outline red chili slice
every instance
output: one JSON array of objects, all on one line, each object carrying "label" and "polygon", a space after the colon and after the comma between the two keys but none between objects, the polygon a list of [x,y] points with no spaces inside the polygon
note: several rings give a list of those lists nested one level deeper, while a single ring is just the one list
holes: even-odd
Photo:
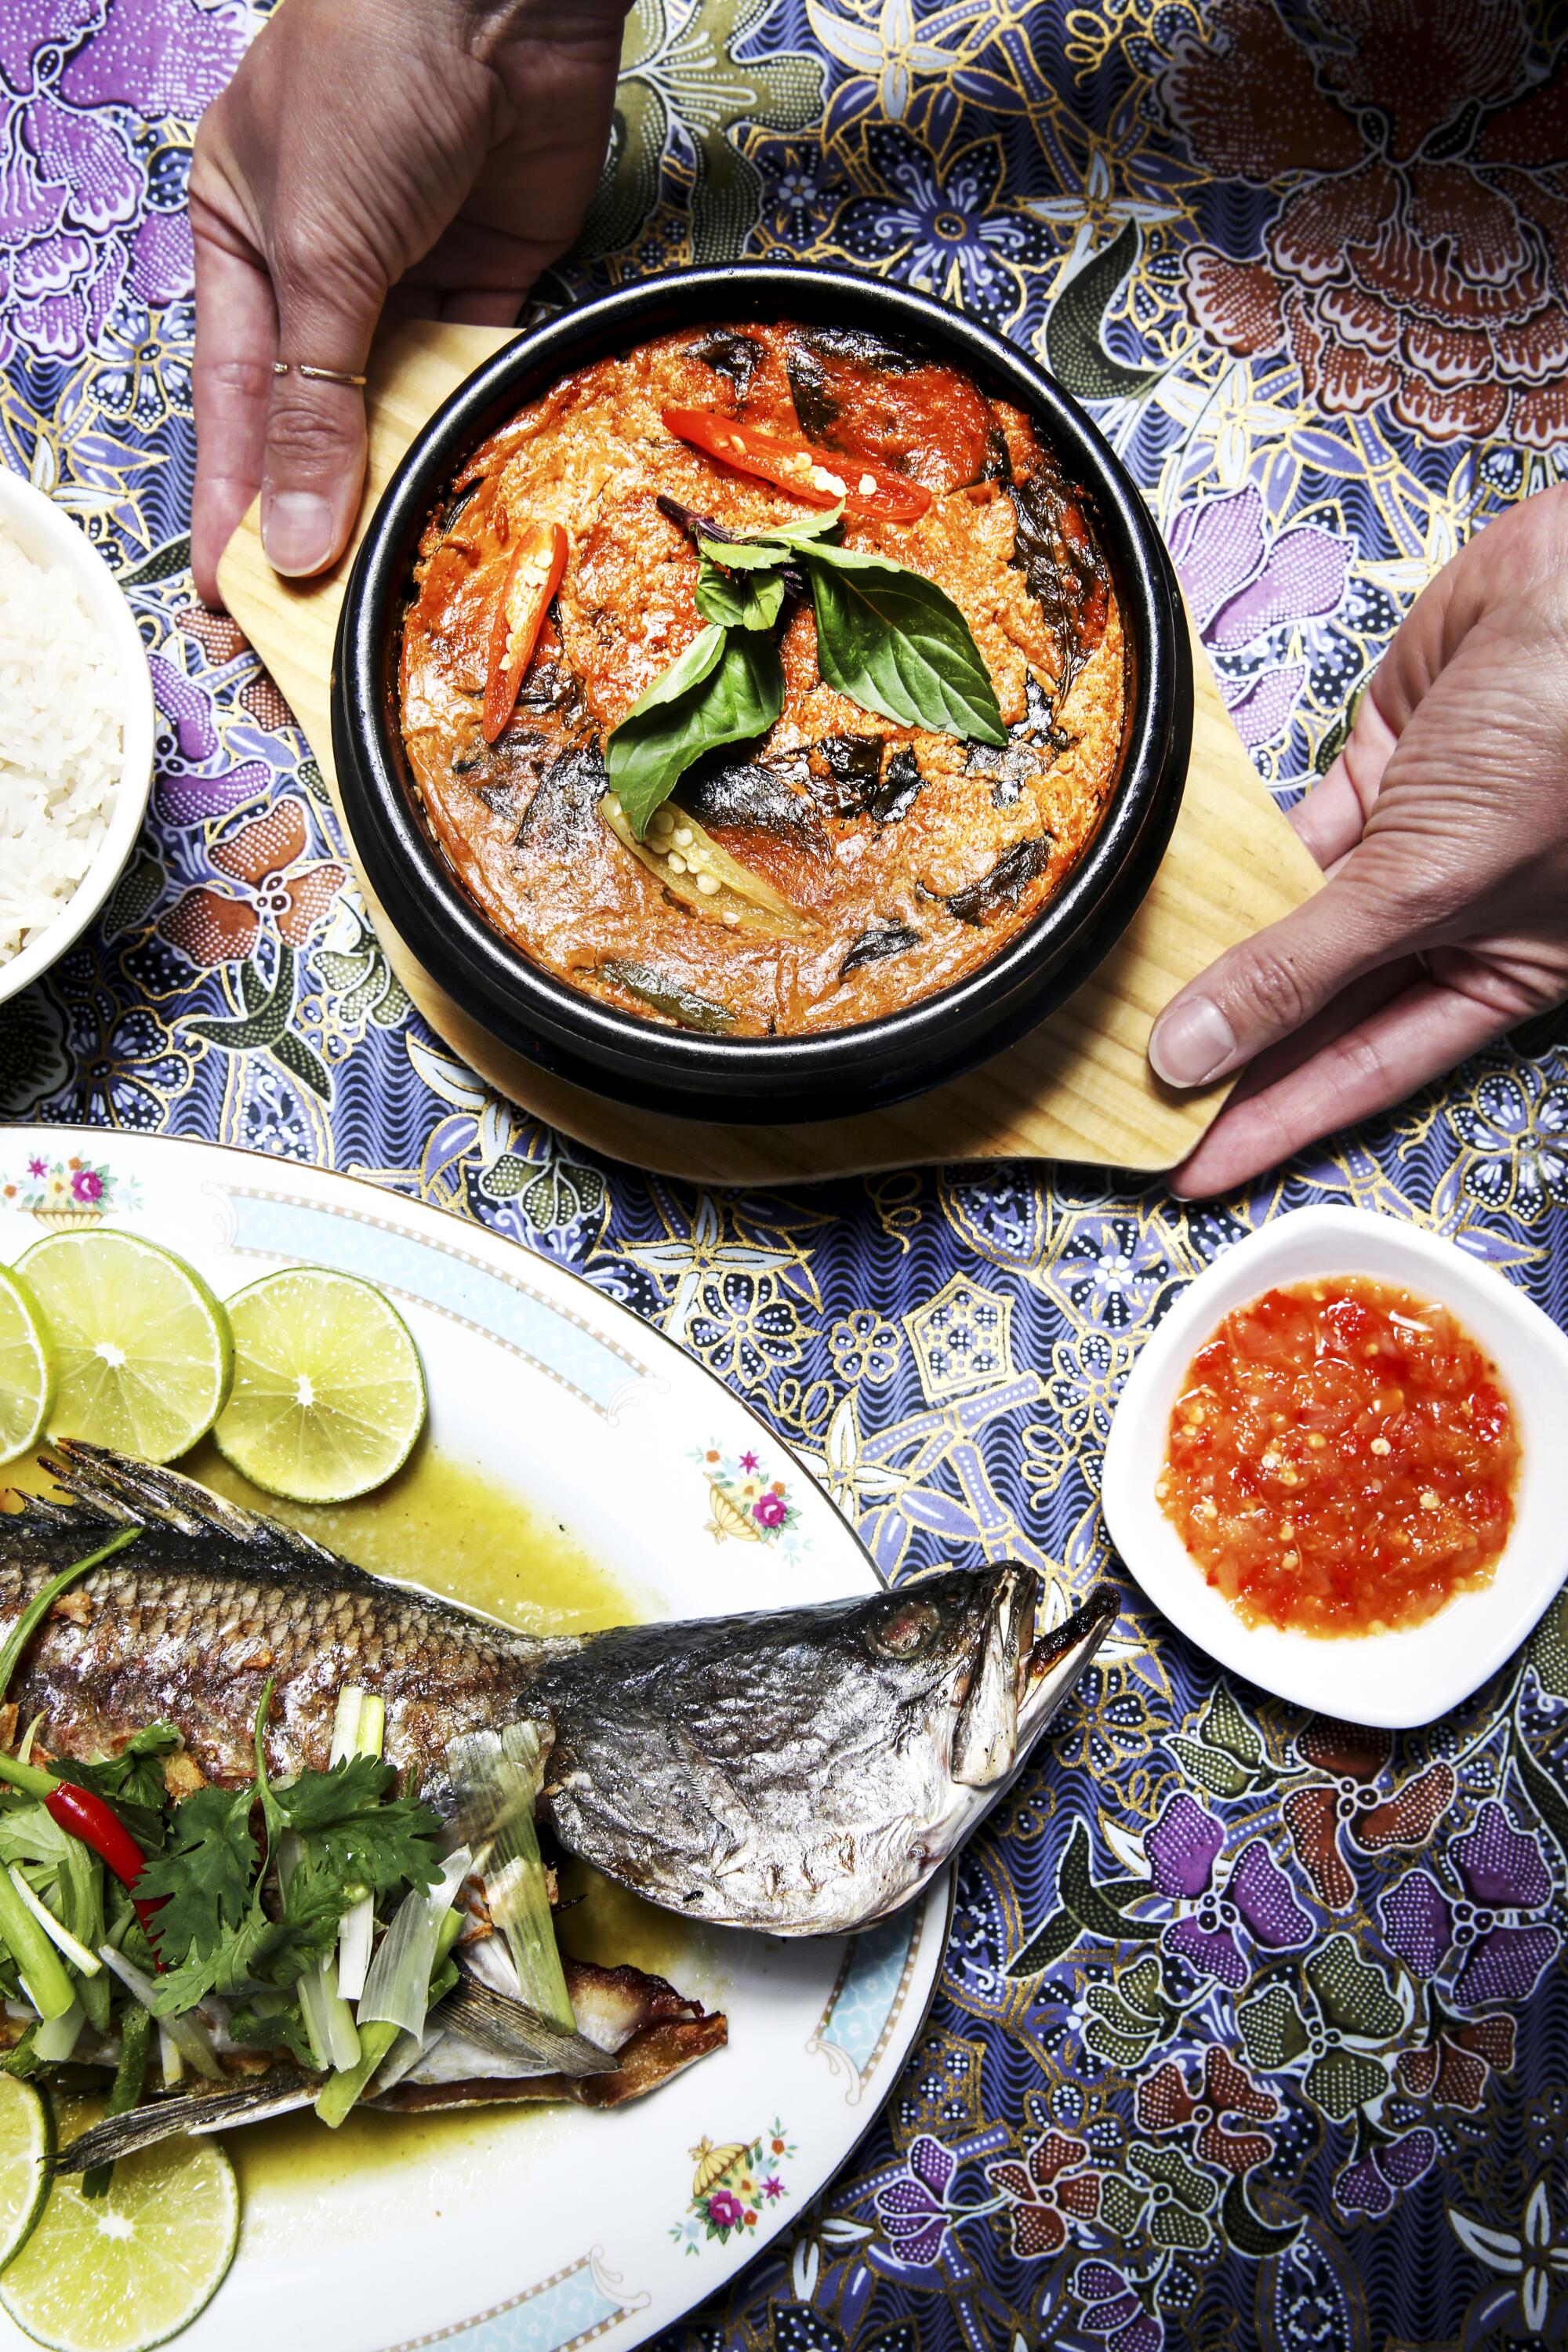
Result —
[{"label": "red chili slice", "polygon": [[830,508],[842,501],[847,517],[866,520],[913,521],[931,506],[931,490],[869,458],[819,452],[803,440],[772,433],[710,410],[669,407],[661,412],[666,430],[726,466],[766,481],[813,507]]},{"label": "red chili slice", "polygon": [[544,617],[563,573],[567,554],[567,537],[560,524],[536,525],[523,531],[511,556],[492,627],[489,656],[489,675],[480,729],[486,742],[494,742],[510,719]]},{"label": "red chili slice", "polygon": [[71,1782],[58,1782],[43,1801],[55,1822],[86,1843],[132,1894],[133,1906],[151,1939],[151,1922],[164,1899],[137,1900],[133,1890],[145,1866],[145,1856],[118,1816],[97,1795]]}]

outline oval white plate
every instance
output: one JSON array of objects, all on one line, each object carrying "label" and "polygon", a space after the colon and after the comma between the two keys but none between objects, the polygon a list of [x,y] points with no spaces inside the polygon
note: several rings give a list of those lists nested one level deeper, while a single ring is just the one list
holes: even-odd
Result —
[{"label": "oval white plate", "polygon": [[[488,2116],[431,2156],[319,2186],[270,2184],[247,2201],[237,2264],[208,2310],[178,2343],[189,2352],[273,2352],[284,2324],[306,2345],[378,2352],[454,2337],[464,2352],[562,2352],[592,2337],[628,2352],[725,2284],[759,2247],[792,2221],[847,2159],[892,2084],[926,2011],[944,1946],[950,1878],[944,1874],[922,1900],[860,1938],[783,1941],[737,1935],[712,1937],[690,1991],[729,2015],[730,2045],[643,2101],[602,2116],[570,2107]],[[224,1297],[274,1265],[309,1260],[376,1280],[415,1329],[429,1375],[432,1441],[553,1514],[656,1614],[698,1617],[877,1590],[880,1580],[858,1540],[793,1456],[723,1386],[637,1318],[571,1274],[482,1229],[361,1181],[203,1143],[26,1127],[0,1130],[0,1262],[14,1262],[44,1224],[94,1216],[178,1248]],[[692,2205],[697,2146],[735,2147],[783,2137],[777,2200],[758,2197],[756,2227],[711,2237]],[[717,1537],[710,1449],[725,1466],[754,1453],[769,1480],[783,1479],[791,1522],[770,1535]],[[74,1155],[102,1184],[96,1204],[73,1207],[49,1183]],[[0,2315],[0,2344],[26,2341]]]},{"label": "oval white plate", "polygon": [[[1142,1348],[1117,1406],[1104,1463],[1103,1510],[1114,1547],[1147,1594],[1179,1630],[1226,1667],[1289,1701],[1363,1725],[1399,1729],[1430,1722],[1463,1700],[1507,1660],[1533,1626],[1568,1572],[1568,1339],[1530,1299],[1489,1268],[1445,1240],[1390,1218],[1352,1208],[1305,1208],[1274,1220],[1224,1253],[1194,1281]],[[1192,1357],[1229,1311],[1275,1286],[1332,1275],[1360,1275],[1406,1287],[1446,1305],[1496,1361],[1517,1411],[1523,1454],[1513,1529],[1489,1588],[1459,1596],[1423,1624],[1377,1636],[1325,1639],[1246,1622],[1205,1580],[1154,1497],[1173,1408]]]},{"label": "oval white plate", "polygon": [[121,773],[103,842],[89,869],[58,915],[18,954],[0,965],[0,1005],[8,1001],[56,963],[101,910],[129,858],[145,814],[152,784],[155,722],[151,675],[136,620],[108,564],[68,515],[38,490],[0,465],[0,526],[35,563],[58,563],[70,574],[89,614],[100,627],[115,656],[122,681],[122,761]]}]

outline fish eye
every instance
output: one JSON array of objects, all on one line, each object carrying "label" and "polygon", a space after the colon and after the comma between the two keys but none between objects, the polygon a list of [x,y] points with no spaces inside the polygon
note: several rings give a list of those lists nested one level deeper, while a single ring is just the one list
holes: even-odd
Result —
[{"label": "fish eye", "polygon": [[928,1645],[939,1622],[936,1608],[930,1602],[911,1598],[873,1630],[870,1636],[872,1646],[892,1659],[906,1660],[916,1656]]}]

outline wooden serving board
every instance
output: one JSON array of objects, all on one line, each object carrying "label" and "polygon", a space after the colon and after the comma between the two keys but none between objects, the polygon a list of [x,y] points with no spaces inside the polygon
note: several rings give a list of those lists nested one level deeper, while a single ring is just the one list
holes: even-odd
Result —
[{"label": "wooden serving board", "polygon": [[[835,1176],[914,1164],[1026,1157],[1058,1158],[1152,1171],[1173,1166],[1192,1150],[1224,1101],[1225,1088],[1178,1096],[1156,1081],[1146,1060],[1147,1037],[1159,1009],[1226,948],[1299,905],[1319,884],[1318,869],[1258,778],[1194,637],[1196,691],[1191,769],[1181,814],[1153,887],[1121,941],[1089,980],[1031,1035],[963,1078],[886,1111],[792,1126],[713,1125],[620,1106],[553,1077],[481,1031],[423,969],[367,892],[366,900],[395,972],[431,1026],[495,1089],[590,1148],[653,1171],[701,1181],[746,1184]],[[254,507],[226,549],[218,574],[226,602],[292,707],[335,796],[328,692],[338,614],[353,550],[330,572],[302,584],[279,580],[265,561]],[[500,331],[410,320],[388,330],[372,357],[367,394],[371,446],[363,525],[405,449],[454,387],[510,338]]]}]

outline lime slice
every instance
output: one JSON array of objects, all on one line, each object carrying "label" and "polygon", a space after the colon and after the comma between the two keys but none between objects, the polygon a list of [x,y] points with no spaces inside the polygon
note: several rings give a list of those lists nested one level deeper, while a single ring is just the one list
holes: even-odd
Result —
[{"label": "lime slice", "polygon": [[30,1289],[19,1277],[0,1267],[0,1464],[7,1463],[33,1448],[43,1433],[54,1398],[54,1370],[43,1321]]},{"label": "lime slice", "polygon": [[297,1268],[265,1276],[228,1302],[237,1350],[234,1391],[212,1433],[225,1458],[257,1486],[299,1503],[335,1503],[353,1499],[382,1484],[405,1464],[425,1423],[426,1406],[423,1370],[416,1343],[401,1318],[375,1288],[359,1279],[315,1268]]},{"label": "lime slice", "polygon": [[52,2114],[48,2105],[32,2084],[10,2075],[0,2075],[0,2269],[9,2263],[32,2232],[47,2196],[55,2142]]},{"label": "lime slice", "polygon": [[[239,2200],[233,2167],[222,2148],[209,2137],[176,2137],[115,2162],[106,2195],[87,2199],[78,2174],[58,2177],[28,2239],[0,2275],[0,2305],[30,2337],[60,2352],[146,2352],[188,2326],[211,2299],[232,2263],[238,2237]],[[69,2102],[68,2123],[72,2135],[98,2118],[100,2102]]]},{"label": "lime slice", "polygon": [[51,1436],[81,1439],[155,1463],[169,1462],[193,1446],[210,1428],[228,1394],[233,1349],[224,1310],[195,1272],[173,1254],[128,1234],[98,1230],[48,1234],[26,1253],[21,1264],[45,1322],[56,1363],[58,1388],[47,1424]]}]

